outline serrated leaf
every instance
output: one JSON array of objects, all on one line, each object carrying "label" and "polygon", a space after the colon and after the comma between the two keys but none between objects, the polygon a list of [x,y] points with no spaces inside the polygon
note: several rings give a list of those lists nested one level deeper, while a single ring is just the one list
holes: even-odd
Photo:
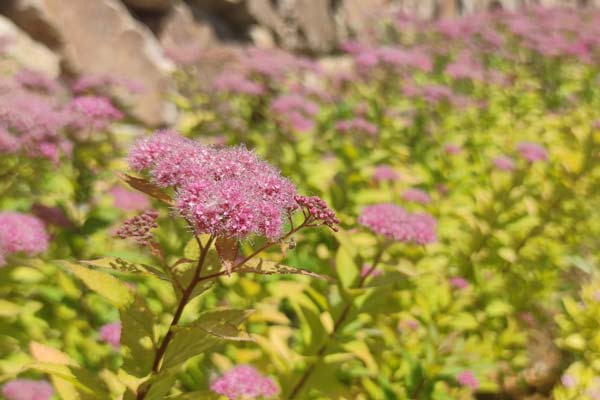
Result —
[{"label": "serrated leaf", "polygon": [[357,340],[352,342],[347,343],[342,346],[345,349],[351,352],[363,362],[371,374],[376,375],[378,370],[377,363],[373,357],[369,348],[365,342]]},{"label": "serrated leaf", "polygon": [[116,278],[106,273],[88,268],[74,263],[63,261],[63,262],[78,278],[82,280],[87,287],[104,297],[116,307],[121,308],[127,307],[133,300],[133,294],[125,285]]},{"label": "serrated leaf", "polygon": [[154,376],[142,385],[139,387],[142,389],[149,386],[150,388],[143,399],[147,400],[164,400],[166,396],[172,388],[177,376],[175,370],[169,369],[162,372]]},{"label": "serrated leaf", "polygon": [[497,317],[509,314],[512,311],[513,307],[509,304],[503,301],[499,300],[493,300],[485,309],[486,314],[492,317]]},{"label": "serrated leaf", "polygon": [[256,258],[250,260],[243,265],[237,268],[234,272],[243,273],[254,273],[266,275],[281,274],[295,274],[308,276],[328,281],[334,281],[331,277],[285,265],[273,261],[265,260],[260,258]]},{"label": "serrated leaf", "polygon": [[335,269],[338,280],[344,288],[351,288],[359,278],[360,272],[360,268],[356,263],[352,254],[345,246],[340,246],[336,254],[336,267]]},{"label": "serrated leaf", "polygon": [[132,263],[119,257],[107,257],[94,260],[82,260],[78,262],[89,266],[110,269],[117,271],[126,273],[139,274],[155,277],[163,280],[170,281],[169,277],[160,269],[149,265]]},{"label": "serrated leaf", "polygon": [[223,340],[231,340],[233,332],[230,327],[235,327],[237,332],[237,326],[247,318],[251,311],[245,310],[218,310],[204,313],[193,323],[189,325],[177,328],[174,336],[165,353],[163,364],[161,368],[167,369],[181,364],[191,357],[201,354],[208,349]]},{"label": "serrated leaf", "polygon": [[124,362],[122,367],[125,372],[138,377],[143,377],[149,373],[153,364],[155,353],[152,343],[154,343],[154,335],[153,331],[154,321],[154,316],[147,306],[144,300],[136,296],[133,302],[126,307],[120,310],[120,315],[122,327],[121,342],[121,348],[124,358]]},{"label": "serrated leaf", "polygon": [[163,189],[153,184],[145,179],[136,177],[130,175],[117,172],[117,176],[118,176],[131,187],[154,198],[159,200],[171,206],[173,203],[172,199],[163,191]]}]

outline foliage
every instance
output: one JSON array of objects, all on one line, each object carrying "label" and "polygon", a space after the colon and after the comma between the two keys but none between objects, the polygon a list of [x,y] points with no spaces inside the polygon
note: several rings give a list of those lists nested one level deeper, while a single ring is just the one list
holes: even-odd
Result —
[{"label": "foliage", "polygon": [[[324,399],[418,399],[519,398],[537,391],[563,399],[593,398],[599,375],[597,276],[600,232],[600,88],[599,13],[539,8],[512,14],[481,14],[458,21],[424,22],[398,14],[375,22],[372,41],[346,43],[344,61],[333,67],[278,51],[247,49],[213,80],[202,80],[198,65],[182,65],[175,77],[180,86],[172,98],[181,115],[174,129],[135,140],[126,105],[107,95],[106,79],[91,79],[82,101],[79,84],[61,94],[47,89],[53,85],[24,86],[15,71],[3,71],[14,86],[0,100],[0,211],[36,215],[49,234],[48,248],[4,246],[7,228],[0,230],[0,335],[0,380],[49,378],[59,399],[170,399],[217,398],[217,393],[240,393],[228,387],[238,372],[269,387],[251,393],[280,393],[281,398]],[[122,325],[119,344],[102,327],[118,322]]]}]

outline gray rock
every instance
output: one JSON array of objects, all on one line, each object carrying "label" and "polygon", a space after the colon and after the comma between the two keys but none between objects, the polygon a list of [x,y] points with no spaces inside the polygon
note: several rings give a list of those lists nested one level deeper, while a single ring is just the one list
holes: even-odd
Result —
[{"label": "gray rock", "polygon": [[135,9],[147,11],[166,11],[172,6],[173,0],[123,0],[125,4]]},{"label": "gray rock", "polygon": [[147,125],[157,125],[166,122],[166,105],[164,97],[170,86],[170,73],[173,68],[172,63],[163,56],[161,47],[150,31],[130,15],[124,5],[117,0],[70,0],[67,7],[64,0],[16,0],[2,7],[0,11],[7,15],[19,26],[37,40],[41,41],[60,54],[65,69],[71,73],[80,74],[111,74],[120,78],[136,81],[143,85],[144,91],[142,95],[136,96],[121,94],[123,102],[131,105],[131,113]]},{"label": "gray rock", "polygon": [[2,47],[2,52],[16,63],[15,67],[23,67],[41,72],[52,78],[57,78],[60,73],[60,68],[59,59],[52,51],[42,44],[33,40],[24,32],[17,27],[13,22],[0,15],[0,38],[6,42]]}]

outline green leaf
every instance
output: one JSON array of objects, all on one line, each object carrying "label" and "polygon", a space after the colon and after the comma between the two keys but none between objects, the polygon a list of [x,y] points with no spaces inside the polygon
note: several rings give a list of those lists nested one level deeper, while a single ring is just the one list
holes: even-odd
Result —
[{"label": "green leaf", "polygon": [[460,312],[453,317],[451,324],[453,328],[460,331],[467,330],[474,330],[479,326],[479,322],[477,320],[473,315],[466,312]]},{"label": "green leaf", "polygon": [[110,269],[117,271],[126,273],[139,274],[158,278],[163,280],[170,281],[170,278],[160,269],[152,266],[141,264],[132,263],[119,257],[108,257],[94,260],[82,260],[78,262],[89,266]]},{"label": "green leaf", "polygon": [[219,396],[212,392],[206,391],[195,391],[193,392],[185,393],[167,397],[166,400],[215,400],[219,398]]},{"label": "green leaf", "polygon": [[18,305],[3,299],[0,299],[0,317],[11,317],[16,316],[21,313],[21,309]]},{"label": "green leaf", "polygon": [[256,258],[250,260],[235,270],[235,272],[242,273],[254,273],[266,275],[281,274],[296,274],[303,275],[328,281],[333,281],[331,277],[285,265],[272,261]]},{"label": "green leaf", "polygon": [[513,307],[509,304],[503,301],[499,300],[493,300],[485,309],[486,314],[491,317],[499,317],[505,315],[507,315],[512,312]]},{"label": "green leaf", "polygon": [[150,388],[143,399],[147,400],[164,400],[166,395],[170,392],[177,377],[176,370],[172,369],[168,369],[154,376],[142,385],[141,384],[140,389],[150,386]]},{"label": "green leaf", "polygon": [[25,368],[32,369],[51,375],[52,382],[58,393],[64,398],[87,400],[97,400],[109,397],[108,390],[104,382],[93,373],[78,366],[77,363],[66,354],[55,348],[36,342],[31,342],[29,346],[30,352],[36,362]]},{"label": "green leaf", "polygon": [[237,328],[249,315],[253,311],[243,310],[218,310],[204,313],[193,323],[189,325],[177,327],[174,336],[165,353],[163,364],[161,368],[170,368],[181,364],[191,357],[201,354],[208,349],[223,340],[248,340],[241,336]]},{"label": "green leaf", "polygon": [[364,341],[353,341],[343,345],[342,347],[351,352],[359,359],[364,363],[370,373],[374,375],[377,374],[378,370],[377,362],[375,360],[368,347]]},{"label": "green leaf", "polygon": [[143,299],[136,295],[134,301],[126,307],[120,310],[120,317],[122,326],[121,343],[121,350],[123,354],[124,360],[122,368],[126,373],[139,377],[146,376],[152,368],[155,354],[154,348],[152,344],[155,343],[153,329],[155,317],[151,312]]},{"label": "green leaf", "polygon": [[360,274],[360,268],[355,261],[351,251],[350,251],[344,246],[340,246],[336,254],[336,266],[335,270],[338,277],[338,280],[345,289],[352,287],[358,279]]},{"label": "green leaf", "polygon": [[87,287],[104,297],[116,307],[121,309],[126,307],[133,302],[134,297],[132,292],[121,282],[116,278],[104,272],[95,270],[73,263],[62,261],[78,278],[82,280]]}]

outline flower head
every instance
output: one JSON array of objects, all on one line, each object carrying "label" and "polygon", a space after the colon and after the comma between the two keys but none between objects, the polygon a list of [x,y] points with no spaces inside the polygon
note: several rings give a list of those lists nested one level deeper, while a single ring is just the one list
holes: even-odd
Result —
[{"label": "flower head", "polygon": [[335,125],[336,130],[343,133],[352,132],[365,133],[369,135],[376,135],[378,131],[377,126],[372,123],[361,117],[351,119],[338,121]]},{"label": "flower head", "polygon": [[412,188],[404,191],[402,195],[402,198],[407,201],[412,202],[423,204],[430,204],[431,200],[430,196],[424,191],[420,189]]},{"label": "flower head", "polygon": [[137,216],[127,219],[119,229],[117,230],[116,235],[122,239],[131,238],[141,245],[148,245],[152,240],[152,235],[151,230],[158,227],[156,220],[158,217],[158,212],[152,210],[148,210]]},{"label": "flower head", "polygon": [[247,365],[238,365],[228,371],[220,377],[212,381],[210,388],[213,392],[227,397],[231,400],[242,399],[253,399],[261,397],[271,398],[275,396],[279,393],[279,389],[275,382],[270,378],[264,376],[257,371],[254,367]]},{"label": "flower head", "polygon": [[138,192],[128,190],[120,186],[115,186],[109,191],[113,198],[114,206],[122,210],[127,211],[137,211],[146,209],[150,207],[150,202],[146,196]]},{"label": "flower head", "polygon": [[499,156],[495,158],[494,157],[493,162],[496,168],[502,171],[511,171],[515,169],[515,163],[513,159],[507,156]]},{"label": "flower head", "polygon": [[461,277],[453,277],[449,279],[449,281],[450,285],[454,288],[459,289],[466,289],[469,285],[468,281]]},{"label": "flower head", "polygon": [[393,204],[379,204],[365,207],[358,219],[359,223],[376,233],[391,239],[407,243],[428,244],[436,241],[436,220],[428,214],[424,213],[410,213],[400,207]]},{"label": "flower head", "polygon": [[34,255],[46,251],[48,247],[49,237],[45,229],[44,223],[34,216],[13,212],[2,212],[0,215],[0,254],[4,256],[17,253],[25,253],[29,255]]},{"label": "flower head", "polygon": [[331,228],[332,230],[337,231],[337,226],[340,222],[336,216],[334,211],[330,209],[324,201],[318,197],[314,196],[309,197],[303,196],[296,196],[296,202],[308,215],[307,223],[315,223],[325,225]]},{"label": "flower head", "polygon": [[120,346],[120,342],[121,336],[122,326],[121,322],[113,322],[115,323],[110,323],[102,326],[99,330],[100,339],[105,342],[112,346],[113,348],[118,349]]},{"label": "flower head", "polygon": [[2,395],[8,400],[48,400],[53,396],[54,392],[53,387],[46,381],[41,380],[39,381],[27,379],[15,379],[5,384],[2,388]]},{"label": "flower head", "polygon": [[390,181],[395,181],[399,179],[399,175],[392,167],[385,165],[380,165],[376,167],[374,172],[372,176],[373,180],[377,182]]},{"label": "flower head", "polygon": [[542,146],[538,144],[530,142],[521,142],[516,145],[517,150],[523,158],[532,163],[538,161],[548,161],[548,154],[546,149]]},{"label": "flower head", "polygon": [[332,222],[323,205],[315,203],[299,204],[295,186],[274,168],[260,159],[257,155],[243,147],[227,148],[213,148],[204,146],[197,142],[186,139],[172,132],[160,132],[151,137],[139,141],[130,152],[129,159],[131,167],[139,171],[147,171],[153,183],[159,186],[173,188],[176,194],[175,203],[177,211],[187,220],[197,233],[207,233],[217,236],[242,238],[254,234],[273,239],[280,237],[283,232],[283,223],[289,214],[300,206],[314,206],[315,216],[326,224]]},{"label": "flower head", "polygon": [[23,69],[16,75],[16,79],[19,84],[26,89],[38,91],[45,93],[52,94],[56,92],[59,88],[57,82],[38,71],[31,70],[27,69]]},{"label": "flower head", "polygon": [[237,72],[227,71],[218,76],[213,83],[214,88],[218,91],[228,93],[249,95],[254,96],[263,94],[265,90],[261,84],[257,83],[246,77],[241,73]]},{"label": "flower head", "polygon": [[70,113],[70,125],[76,128],[81,129],[90,127],[96,130],[100,130],[104,129],[111,123],[123,118],[123,113],[116,108],[107,97],[101,96],[81,96],[76,98],[68,105],[67,109]]},{"label": "flower head", "polygon": [[471,371],[467,370],[463,371],[457,375],[456,379],[459,384],[470,388],[475,391],[479,386],[479,382],[475,376]]},{"label": "flower head", "polygon": [[462,150],[461,147],[455,144],[451,143],[448,143],[444,145],[444,151],[446,154],[455,155],[460,154]]}]

